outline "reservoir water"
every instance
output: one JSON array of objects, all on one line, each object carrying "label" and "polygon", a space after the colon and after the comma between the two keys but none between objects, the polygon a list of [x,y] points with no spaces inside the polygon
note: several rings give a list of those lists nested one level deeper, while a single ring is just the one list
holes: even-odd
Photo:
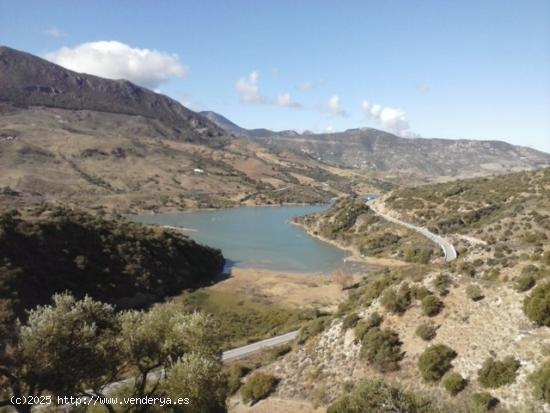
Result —
[{"label": "reservoir water", "polygon": [[186,228],[185,234],[200,243],[221,249],[226,259],[234,266],[246,268],[250,267],[284,271],[315,272],[329,273],[342,266],[347,252],[312,237],[289,222],[294,217],[324,210],[326,206],[313,206],[244,207],[227,209],[177,213],[132,215],[130,219],[144,223]]}]

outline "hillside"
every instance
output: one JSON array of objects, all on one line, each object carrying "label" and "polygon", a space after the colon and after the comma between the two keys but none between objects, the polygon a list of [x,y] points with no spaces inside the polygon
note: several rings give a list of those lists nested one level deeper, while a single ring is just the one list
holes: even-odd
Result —
[{"label": "hillside", "polygon": [[17,205],[49,199],[75,203],[88,208],[104,208],[109,211],[178,210],[191,208],[283,203],[288,202],[319,202],[356,190],[376,190],[388,184],[375,180],[371,186],[369,180],[345,168],[336,168],[303,154],[285,150],[275,152],[244,139],[231,136],[211,122],[171,99],[125,81],[109,80],[70,71],[32,55],[3,47],[0,51],[0,197],[3,204]]},{"label": "hillside", "polygon": [[[548,344],[550,338],[550,169],[395,190],[375,201],[376,209],[416,224],[428,226],[452,241],[459,251],[459,259],[447,264],[434,259],[421,265],[407,260],[407,255],[399,252],[412,240],[403,229],[382,221],[361,200],[343,199],[325,213],[313,215],[299,220],[312,234],[326,237],[343,246],[355,248],[361,255],[393,258],[382,271],[371,274],[349,289],[348,299],[335,314],[317,319],[302,331],[301,346],[261,370],[281,378],[273,399],[307,400],[314,405],[330,406],[329,413],[369,411],[365,406],[381,407],[375,403],[392,403],[407,412],[541,412],[550,409],[548,362]],[[376,251],[369,251],[370,241],[381,233],[396,234],[396,242]],[[424,245],[413,238],[414,246]]]},{"label": "hillside", "polygon": [[0,214],[0,323],[11,320],[15,316],[24,316],[25,310],[48,303],[54,293],[69,291],[77,297],[88,295],[102,301],[115,304],[120,308],[141,307],[157,302],[165,297],[179,294],[183,290],[207,284],[220,273],[223,267],[223,257],[220,251],[200,245],[175,231],[153,228],[120,220],[106,220],[86,213],[64,208],[44,208],[24,209],[21,214],[12,211]]},{"label": "hillside", "polygon": [[550,155],[530,148],[517,146],[500,141],[484,141],[460,139],[455,140],[443,139],[404,138],[379,130],[371,128],[350,129],[343,132],[315,134],[310,133],[298,134],[293,131],[274,132],[267,130],[250,130],[239,127],[219,114],[208,112],[207,118],[226,130],[252,139],[273,150],[291,150],[307,154],[318,160],[342,167],[355,168],[365,172],[376,173],[387,178],[395,174],[409,174],[415,178],[452,179],[541,168],[550,164]]}]

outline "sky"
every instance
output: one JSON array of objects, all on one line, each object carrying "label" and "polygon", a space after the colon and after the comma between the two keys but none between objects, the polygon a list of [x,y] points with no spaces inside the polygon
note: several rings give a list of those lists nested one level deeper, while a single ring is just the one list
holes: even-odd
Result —
[{"label": "sky", "polygon": [[35,54],[74,70],[112,78],[125,78],[174,98],[194,110],[213,110],[246,128],[292,129],[320,132],[362,127],[375,127],[406,137],[427,137],[501,140],[550,152],[550,1],[465,0],[460,2],[447,0],[331,1],[327,0],[227,1],[202,0],[198,1],[53,1],[0,0],[0,44]]}]

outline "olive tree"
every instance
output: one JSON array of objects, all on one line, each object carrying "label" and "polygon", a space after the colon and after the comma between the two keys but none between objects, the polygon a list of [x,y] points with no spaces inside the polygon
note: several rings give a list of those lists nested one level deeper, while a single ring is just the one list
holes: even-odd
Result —
[{"label": "olive tree", "polygon": [[[79,301],[67,294],[54,295],[52,305],[38,307],[29,312],[26,324],[17,323],[11,342],[5,344],[0,361],[0,375],[3,379],[4,393],[8,396],[0,405],[11,405],[10,397],[24,398],[40,396],[46,393],[64,395],[88,395],[93,393],[101,394],[104,384],[119,377],[121,363],[120,354],[117,350],[120,329],[116,314],[112,306],[95,301],[88,297]],[[30,412],[31,405],[27,404],[12,406],[19,412]]]}]

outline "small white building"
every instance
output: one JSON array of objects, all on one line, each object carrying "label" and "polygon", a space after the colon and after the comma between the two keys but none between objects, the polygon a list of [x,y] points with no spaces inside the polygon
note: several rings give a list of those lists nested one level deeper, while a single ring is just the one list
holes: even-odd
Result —
[{"label": "small white building", "polygon": [[199,174],[205,173],[204,172],[204,170],[199,168],[194,168],[193,172]]}]

